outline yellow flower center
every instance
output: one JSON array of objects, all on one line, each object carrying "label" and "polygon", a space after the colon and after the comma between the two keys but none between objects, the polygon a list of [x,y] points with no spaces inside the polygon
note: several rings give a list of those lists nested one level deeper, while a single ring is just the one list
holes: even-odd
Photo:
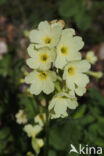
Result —
[{"label": "yellow flower center", "polygon": [[42,62],[46,62],[48,59],[48,55],[46,54],[42,54],[40,57],[40,61]]},{"label": "yellow flower center", "polygon": [[44,117],[41,113],[39,116],[40,120],[44,121]]},{"label": "yellow flower center", "polygon": [[52,40],[53,39],[49,37],[45,37],[47,38],[44,38],[44,43],[46,44],[50,44]]},{"label": "yellow flower center", "polygon": [[87,60],[90,61],[93,59],[89,56],[87,56]]},{"label": "yellow flower center", "polygon": [[44,72],[40,72],[38,76],[40,80],[46,80],[47,76],[48,75]]},{"label": "yellow flower center", "polygon": [[62,46],[60,50],[63,55],[66,55],[67,53],[68,48],[64,46]]},{"label": "yellow flower center", "polygon": [[74,75],[75,71],[73,67],[69,67],[68,69],[68,73],[70,77],[71,76]]}]

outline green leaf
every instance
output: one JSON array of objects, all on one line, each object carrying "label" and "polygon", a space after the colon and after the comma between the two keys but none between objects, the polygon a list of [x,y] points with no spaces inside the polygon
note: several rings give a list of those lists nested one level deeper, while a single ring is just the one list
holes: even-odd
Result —
[{"label": "green leaf", "polygon": [[[67,0],[63,0],[65,1],[62,1],[60,7],[59,6],[59,11],[60,15],[66,18],[68,18],[75,15],[77,12],[78,14],[79,8],[79,6],[80,0],[79,1],[78,3],[76,0],[69,0],[71,1]],[[76,4],[77,4],[77,5],[76,6]],[[74,6],[74,7],[73,8],[73,6]]]},{"label": "green leaf", "polygon": [[2,5],[6,3],[8,1],[6,0],[0,0],[0,5]]},{"label": "green leaf", "polygon": [[56,156],[56,152],[52,150],[50,150],[48,156]]},{"label": "green leaf", "polygon": [[60,15],[65,18],[67,18],[71,17],[71,20],[75,22],[79,29],[80,28],[82,30],[86,30],[90,27],[91,23],[91,18],[87,9],[83,2],[83,0],[65,0],[60,4],[59,11]]},{"label": "green leaf", "polygon": [[83,117],[84,113],[85,113],[87,105],[82,105],[76,112],[74,115],[74,119],[77,119]]},{"label": "green leaf", "polygon": [[102,96],[98,90],[94,88],[90,88],[89,91],[89,95],[93,102],[97,104],[99,107],[99,105],[103,107],[104,107],[104,97],[102,97]]},{"label": "green leaf", "polygon": [[65,121],[65,119],[63,124],[62,122],[62,124],[51,127],[50,132],[50,145],[56,149],[59,150],[64,150],[68,152],[69,150],[70,143],[71,144],[75,144],[77,147],[80,138],[81,138],[82,133],[80,131],[81,127],[78,126],[78,122],[76,120],[74,121],[75,120],[70,121],[72,120]]}]

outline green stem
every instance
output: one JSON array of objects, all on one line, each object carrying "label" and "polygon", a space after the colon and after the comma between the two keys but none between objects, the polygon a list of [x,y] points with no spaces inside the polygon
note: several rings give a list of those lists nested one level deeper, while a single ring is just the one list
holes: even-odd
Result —
[{"label": "green stem", "polygon": [[47,105],[46,112],[46,140],[45,144],[46,142],[45,149],[45,156],[48,156],[49,142],[49,116],[48,107]]}]

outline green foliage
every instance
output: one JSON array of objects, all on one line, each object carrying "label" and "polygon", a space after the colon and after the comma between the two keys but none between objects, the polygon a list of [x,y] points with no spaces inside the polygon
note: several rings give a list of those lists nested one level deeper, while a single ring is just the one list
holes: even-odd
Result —
[{"label": "green foliage", "polygon": [[85,30],[89,28],[91,25],[91,18],[85,5],[84,4],[83,0],[80,0],[76,1],[78,0],[74,0],[68,1],[70,0],[66,0],[62,1],[59,8],[59,12],[61,16],[65,18],[69,18],[71,17],[73,22],[74,20],[77,25],[81,30]]},{"label": "green foliage", "polygon": [[6,1],[8,0],[0,0],[0,5],[2,5],[8,2]]},{"label": "green foliage", "polygon": [[12,60],[11,56],[7,54],[7,55],[4,56],[3,59],[0,60],[0,68],[1,66],[0,71],[0,75],[2,74],[6,75],[4,74],[11,74],[12,70],[11,72],[11,60]]},{"label": "green foliage", "polygon": [[77,148],[80,143],[83,145],[89,144],[87,145],[91,146],[93,146],[92,145],[96,147],[97,146],[104,147],[103,141],[104,139],[104,130],[103,132],[104,126],[104,121],[102,117],[103,109],[100,108],[103,107],[104,107],[104,99],[99,92],[99,91],[93,88],[92,87],[89,91],[89,94],[88,99],[86,102],[86,104],[82,104],[78,110],[74,113],[73,114],[73,119],[71,119],[71,117],[66,118],[68,119],[61,119],[56,122],[55,125],[50,128],[50,146],[56,150],[57,152],[60,151],[65,151],[67,156],[70,149],[70,144],[73,144]]},{"label": "green foliage", "polygon": [[[24,125],[20,125],[16,123],[15,115],[19,109],[23,109],[27,115],[29,123],[34,123],[34,116],[39,113],[44,111],[44,109],[41,105],[40,102],[44,97],[47,101],[51,97],[42,95],[37,97],[27,94],[27,90],[28,86],[20,83],[20,79],[24,79],[24,64],[25,60],[20,58],[18,53],[20,46],[20,39],[24,37],[21,31],[22,27],[28,29],[36,26],[40,21],[45,20],[61,19],[65,20],[66,24],[70,27],[76,28],[77,32],[81,34],[86,44],[86,48],[89,49],[95,47],[97,43],[102,43],[104,40],[104,27],[103,29],[104,21],[103,19],[104,15],[104,1],[80,0],[50,0],[46,1],[40,0],[36,1],[32,0],[27,1],[25,0],[20,1],[14,0],[0,0],[0,18],[3,14],[7,19],[6,25],[2,24],[2,20],[0,19],[0,41],[2,37],[6,39],[8,46],[8,53],[3,55],[3,57],[0,61],[0,156],[35,156],[34,152],[31,146],[31,141],[23,130]],[[77,110],[73,111],[69,111],[69,117],[65,119],[51,120],[49,130],[50,131],[49,138],[49,156],[69,156],[70,144],[73,144],[77,148],[80,143],[84,145],[95,146],[95,147],[99,146],[104,147],[104,98],[97,89],[91,88],[88,92],[84,97],[79,99],[79,106]],[[13,41],[9,41],[9,37],[7,33],[8,23],[11,23],[14,27],[19,29],[14,32],[14,36]],[[60,85],[57,81],[57,90],[60,90]],[[40,138],[44,138],[45,135],[44,130]],[[39,156],[43,156],[44,150],[43,148]],[[71,156],[77,155],[72,153]],[[31,155],[27,155],[28,152]],[[24,52],[23,57],[24,59]]]}]

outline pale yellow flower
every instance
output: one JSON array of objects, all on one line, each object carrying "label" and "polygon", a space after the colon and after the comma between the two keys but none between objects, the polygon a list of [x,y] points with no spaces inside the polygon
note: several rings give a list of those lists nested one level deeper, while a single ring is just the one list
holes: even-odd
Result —
[{"label": "pale yellow flower", "polygon": [[[84,89],[88,83],[89,82],[89,78],[88,77],[85,73],[87,73],[90,68],[90,64],[85,60],[80,60],[82,61],[78,61],[70,62],[65,68],[63,76],[63,79],[66,80],[66,84],[69,89],[76,92],[78,95],[78,92],[80,92],[80,89]],[[77,88],[77,92],[76,90]],[[79,91],[78,90],[79,88]]]},{"label": "pale yellow flower", "polygon": [[38,48],[47,47],[52,48],[56,46],[59,40],[61,33],[62,29],[59,25],[51,26],[51,24],[50,24],[46,21],[42,21],[44,22],[40,22],[40,23],[37,30],[33,29],[30,33],[29,38],[30,36],[30,41],[33,43],[35,43],[37,49]]},{"label": "pale yellow flower", "polygon": [[89,63],[94,64],[95,64],[98,59],[97,56],[96,57],[93,51],[88,51],[86,55],[86,59],[87,59]]},{"label": "pale yellow flower", "polygon": [[63,118],[68,116],[68,115],[67,109],[69,108],[70,109],[76,109],[76,108],[78,105],[77,100],[76,98],[69,95],[68,93],[61,92],[59,93],[53,97],[53,98],[50,102],[49,106],[48,110],[49,108],[51,118],[54,119],[52,118],[57,118],[61,117]]},{"label": "pale yellow flower", "polygon": [[25,112],[23,111],[25,110],[19,110],[18,114],[17,112],[15,116],[16,118],[16,122],[19,124],[23,124],[27,123],[27,116]]},{"label": "pale yellow flower", "polygon": [[41,126],[43,127],[45,123],[46,119],[46,114],[45,113],[41,113],[37,115],[37,117],[36,115],[34,119],[35,123],[37,123]]},{"label": "pale yellow flower", "polygon": [[52,61],[53,62],[54,62],[56,55],[56,53],[54,49],[50,49],[50,50],[47,48],[42,48],[36,51],[35,49],[34,51],[34,44],[31,44],[28,49],[29,55],[32,57],[26,60],[28,61],[26,61],[29,67],[33,69],[47,70],[51,68]]},{"label": "pale yellow flower", "polygon": [[70,61],[80,60],[81,59],[81,55],[79,51],[84,45],[84,42],[83,42],[81,37],[77,36],[73,36],[75,35],[75,31],[72,29],[64,29],[62,32],[61,40],[60,41],[58,45],[56,50],[57,54],[57,56],[55,64],[56,67],[61,69]]},{"label": "pale yellow flower", "polygon": [[36,153],[39,154],[40,152],[40,147],[41,149],[44,145],[44,143],[43,139],[37,138],[32,138],[32,146]]},{"label": "pale yellow flower", "polygon": [[24,131],[27,133],[28,137],[33,137],[34,138],[35,137],[41,132],[42,128],[40,125],[31,126],[33,125],[30,124],[28,124],[24,126]]},{"label": "pale yellow flower", "polygon": [[29,84],[31,84],[30,90],[31,94],[33,94],[37,95],[41,93],[43,91],[45,94],[49,94],[53,92],[55,88],[55,86],[54,82],[56,81],[57,77],[55,72],[51,71],[35,71],[31,72],[26,78],[25,76],[25,82]]},{"label": "pale yellow flower", "polygon": [[86,92],[86,87],[83,87],[75,86],[75,89],[72,91],[71,92],[74,97],[75,95],[76,94],[79,96],[83,96]]}]

